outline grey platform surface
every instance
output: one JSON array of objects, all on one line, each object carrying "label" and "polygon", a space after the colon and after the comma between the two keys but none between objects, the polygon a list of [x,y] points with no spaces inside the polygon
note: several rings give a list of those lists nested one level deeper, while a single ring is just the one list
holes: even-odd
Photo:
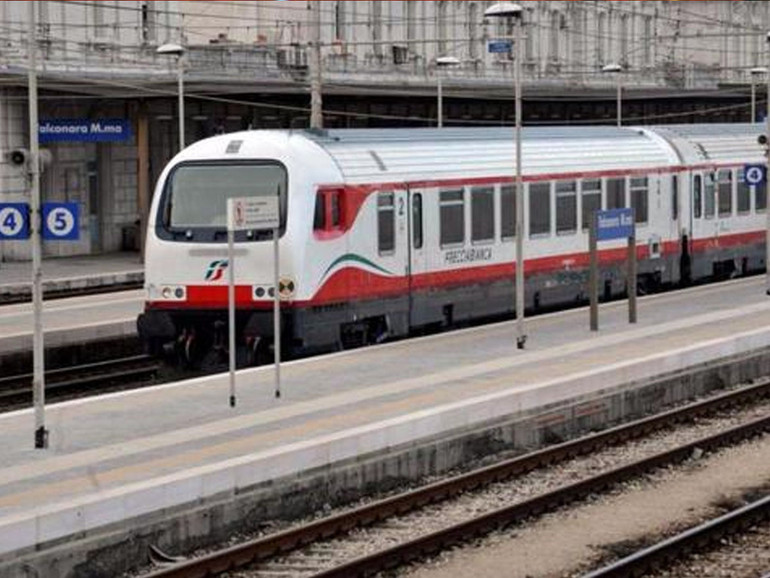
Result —
[{"label": "grey platform surface", "polygon": [[[136,318],[143,308],[144,290],[133,290],[44,301],[43,324],[46,348],[85,343],[111,338],[136,335]],[[31,351],[32,346],[33,318],[31,303],[0,306],[0,355]]]},{"label": "grey platform surface", "polygon": [[528,350],[516,351],[513,325],[509,322],[285,364],[281,399],[273,397],[273,371],[268,367],[239,372],[237,383],[238,405],[234,410],[228,406],[228,377],[218,376],[47,407],[46,422],[50,432],[50,449],[33,450],[34,415],[31,410],[0,415],[0,555],[137,516],[360,455],[574,398],[588,398],[608,388],[770,346],[770,301],[765,295],[763,277],[641,299],[638,326],[628,326],[624,302],[601,307],[602,332],[590,334],[586,309],[539,317],[528,322]]},{"label": "grey platform surface", "polygon": [[[60,291],[87,287],[116,285],[132,282],[142,282],[144,277],[144,268],[140,255],[132,252],[97,255],[57,258],[44,258],[42,265],[44,290]],[[31,262],[1,262],[0,267],[0,296],[7,295],[29,294],[32,276]]]}]

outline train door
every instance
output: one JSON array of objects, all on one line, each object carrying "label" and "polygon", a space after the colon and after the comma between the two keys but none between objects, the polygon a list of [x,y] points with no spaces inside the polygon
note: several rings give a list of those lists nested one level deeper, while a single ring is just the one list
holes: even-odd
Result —
[{"label": "train door", "polygon": [[409,261],[408,266],[409,288],[409,322],[410,328],[421,323],[416,317],[416,310],[417,306],[415,301],[416,278],[427,271],[427,256],[425,248],[425,232],[424,199],[423,192],[409,190],[408,195],[408,233]]},{"label": "train door", "polygon": [[387,312],[385,316],[388,334],[396,336],[405,334],[408,330],[410,302],[409,287],[409,258],[410,244],[408,234],[409,224],[408,210],[409,192],[404,188],[377,192],[377,224],[378,228],[377,249],[377,267],[387,275],[376,278],[376,285],[361,289],[391,296],[387,303]]}]

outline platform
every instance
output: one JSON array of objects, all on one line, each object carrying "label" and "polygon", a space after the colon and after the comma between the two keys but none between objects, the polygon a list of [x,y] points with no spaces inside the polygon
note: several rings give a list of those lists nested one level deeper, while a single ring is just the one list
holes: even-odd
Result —
[{"label": "platform", "polygon": [[746,356],[770,348],[770,306],[761,277],[640,299],[638,325],[628,326],[624,302],[601,307],[601,333],[589,333],[587,310],[572,310],[529,320],[527,351],[516,350],[513,324],[508,322],[284,364],[281,399],[274,398],[272,367],[240,371],[237,380],[238,407],[228,407],[228,376],[216,376],[143,390],[48,406],[45,419],[51,435],[49,450],[33,450],[34,413],[25,411],[0,416],[0,570],[70,538],[87,539],[108,528],[114,538],[118,528],[147,527],[189,506],[199,509],[210,501],[226,502],[261,484],[330,469],[334,465],[463,432],[521,415],[541,416],[570,402],[607,411],[600,403],[609,393],[724,359]]},{"label": "platform", "polygon": [[[123,286],[129,284],[142,284],[144,277],[144,268],[140,254],[132,252],[44,259],[42,266],[44,294],[69,292],[90,288],[108,288],[114,286]],[[32,266],[30,262],[1,262],[0,267],[0,300],[31,295]]]},{"label": "platform", "polygon": [[[143,309],[144,299],[144,290],[134,290],[44,301],[43,322],[46,349],[91,343],[118,338],[137,335],[136,319]],[[15,354],[32,351],[33,316],[31,303],[0,305],[0,357]]]}]

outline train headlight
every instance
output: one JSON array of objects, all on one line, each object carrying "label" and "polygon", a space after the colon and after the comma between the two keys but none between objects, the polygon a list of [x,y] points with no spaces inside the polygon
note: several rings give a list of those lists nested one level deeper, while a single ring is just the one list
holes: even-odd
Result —
[{"label": "train headlight", "polygon": [[186,288],[183,286],[162,286],[160,289],[160,296],[162,300],[171,301],[186,301]]}]

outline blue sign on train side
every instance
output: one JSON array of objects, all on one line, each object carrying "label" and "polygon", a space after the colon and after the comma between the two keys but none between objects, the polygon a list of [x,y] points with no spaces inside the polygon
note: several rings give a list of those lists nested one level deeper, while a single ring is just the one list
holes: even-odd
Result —
[{"label": "blue sign on train side", "polygon": [[602,211],[597,211],[595,215],[596,221],[597,241],[603,241],[625,239],[634,235],[634,211],[630,208],[614,209]]}]

